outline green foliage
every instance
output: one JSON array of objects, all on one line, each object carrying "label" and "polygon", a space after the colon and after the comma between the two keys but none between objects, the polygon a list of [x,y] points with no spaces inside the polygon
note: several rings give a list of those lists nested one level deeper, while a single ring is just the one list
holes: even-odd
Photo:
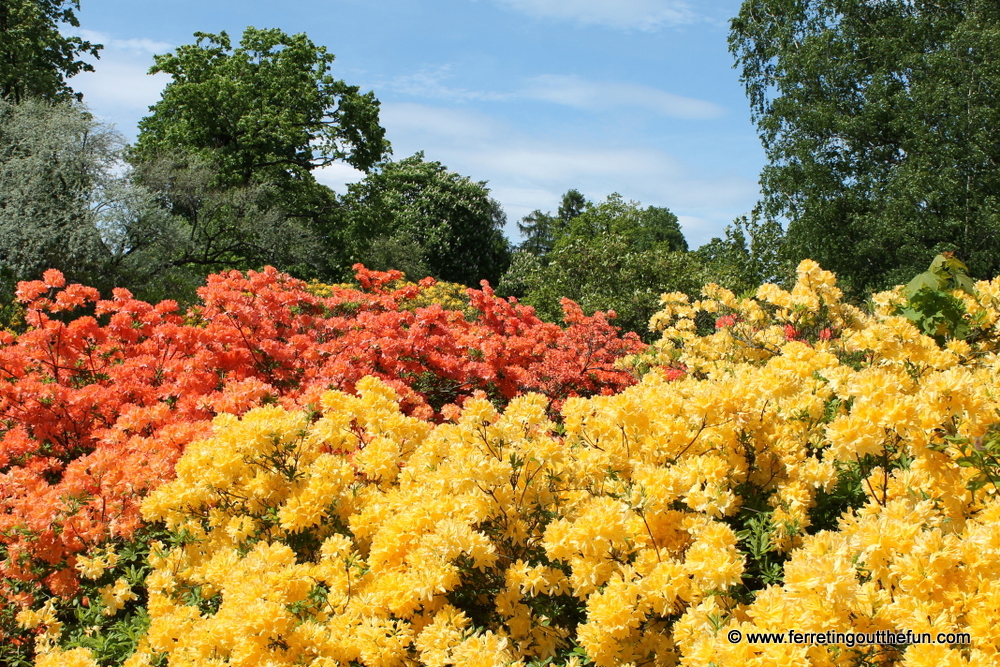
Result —
[{"label": "green foliage", "polygon": [[569,220],[565,228],[555,236],[554,251],[576,242],[598,236],[616,235],[628,240],[630,246],[639,252],[654,251],[670,252],[687,250],[688,246],[679,225],[677,217],[666,208],[654,207],[640,208],[636,202],[627,202],[615,192],[603,202],[589,205],[580,213]]},{"label": "green foliage", "polygon": [[208,273],[228,269],[257,269],[269,264],[299,276],[310,277],[323,274],[326,259],[322,242],[318,234],[300,220],[287,214],[275,203],[277,186],[270,183],[255,183],[245,186],[221,187],[218,183],[218,172],[210,161],[194,153],[176,152],[141,164],[136,168],[136,178],[170,217],[145,231],[147,240],[153,241],[142,254],[142,266],[154,268],[167,294],[172,288],[188,294],[187,285],[197,285]]},{"label": "green foliage", "polygon": [[[642,208],[637,202],[626,202],[618,193],[597,204],[584,201],[577,191],[571,190],[564,196],[557,216],[536,212],[524,219],[519,228],[529,235],[516,254],[499,284],[500,293],[516,296],[535,308],[541,318],[557,322],[563,317],[560,300],[565,296],[578,303],[586,313],[613,310],[617,317],[615,324],[625,330],[637,332],[647,342],[654,338],[648,327],[649,318],[658,310],[660,293],[673,291],[698,292],[705,276],[694,256],[689,252],[676,216],[667,209],[656,207]],[[544,254],[532,252],[530,248],[540,249]]]},{"label": "green foliage", "polygon": [[24,318],[24,307],[15,299],[16,277],[11,270],[0,266],[0,330],[5,330],[12,333],[20,333],[25,325]]},{"label": "green foliage", "polygon": [[902,283],[923,267],[929,258],[947,249],[959,252],[968,262],[972,275],[986,278],[1000,273],[1000,256],[995,252],[1000,235],[1000,147],[994,132],[1000,121],[995,89],[1000,85],[1000,6],[989,0],[946,0],[939,2],[896,0],[744,0],[740,13],[732,22],[730,41],[768,159],[761,178],[763,197],[757,210],[764,219],[787,219],[787,255],[793,262],[808,257],[835,272],[850,297],[859,300],[872,291]]},{"label": "green foliage", "polygon": [[[701,267],[691,254],[679,251],[635,250],[628,238],[615,234],[603,234],[587,241],[578,238],[552,252],[547,266],[539,266],[516,277],[525,287],[524,302],[535,307],[540,317],[549,321],[560,321],[562,317],[561,300],[565,296],[578,303],[588,315],[598,310],[613,310],[616,314],[615,326],[638,333],[647,342],[657,337],[648,329],[649,318],[659,309],[659,297],[663,292],[680,291],[696,293],[703,283]],[[530,263],[522,261],[516,267]],[[513,284],[509,278],[505,285]]]},{"label": "green foliage", "polygon": [[218,185],[218,173],[209,161],[195,154],[177,152],[128,168],[121,159],[126,144],[119,134],[99,123],[80,105],[31,100],[17,104],[0,99],[0,299],[13,292],[15,281],[40,278],[44,269],[59,268],[70,281],[93,285],[106,294],[114,287],[126,287],[140,298],[156,302],[167,297],[189,303],[207,273],[230,268],[257,269],[269,263],[301,275],[321,274],[327,262],[319,235],[275,205],[275,185],[259,183],[225,188]]},{"label": "green foliage", "polygon": [[715,238],[693,252],[704,266],[708,279],[740,295],[754,293],[759,285],[769,282],[781,285],[793,283],[794,265],[782,256],[784,233],[780,225],[773,221],[762,221],[745,217],[737,219],[725,229],[725,239]]},{"label": "green foliage", "polygon": [[972,280],[968,277],[967,266],[948,252],[935,257],[928,271],[917,275],[906,286],[903,291],[908,301],[898,308],[897,312],[911,320],[924,334],[934,338],[942,347],[948,339],[967,339],[972,332],[974,326],[963,302],[951,293],[956,290],[961,290],[973,296],[977,295]]},{"label": "green foliage", "polygon": [[522,300],[527,294],[529,290],[539,279],[535,276],[542,271],[545,265],[539,255],[523,249],[519,249],[512,254],[510,265],[497,284],[497,293],[506,296],[512,296]]},{"label": "green foliage", "polygon": [[110,178],[122,143],[120,135],[97,122],[81,106],[29,99],[19,103],[0,99],[0,266],[15,280],[37,278],[47,268],[58,268],[71,280],[92,284],[99,278],[106,249],[93,219],[92,206],[101,184]]},{"label": "green foliage", "polygon": [[[105,570],[95,579],[81,578],[80,592],[56,605],[57,617],[63,628],[58,646],[64,650],[81,647],[90,649],[98,663],[104,665],[120,665],[135,652],[140,640],[149,626],[148,603],[145,581],[152,569],[149,563],[149,553],[159,545],[158,540],[167,540],[171,536],[159,527],[143,527],[127,542],[107,543],[100,550],[103,554],[113,550],[117,563]],[[35,663],[35,637],[33,632],[22,627],[12,616],[0,617],[0,631],[7,633],[6,642],[0,642],[0,664],[21,667],[29,667]],[[112,599],[109,592],[119,580],[125,584],[124,589],[132,593],[117,610],[105,604]],[[164,659],[152,662],[158,667],[165,664]],[[15,608],[12,604],[7,611]]]},{"label": "green foliage", "polygon": [[93,71],[93,66],[78,59],[79,55],[86,54],[96,57],[103,46],[91,43],[79,37],[66,36],[60,33],[58,24],[62,23],[75,27],[80,27],[74,11],[79,9],[79,0],[3,0],[0,4],[0,96],[16,103],[31,97],[38,97],[50,100],[65,100],[71,97],[82,100],[82,94],[74,93],[64,80],[84,71]]},{"label": "green foliage", "polygon": [[[129,159],[136,165],[160,162],[198,160],[213,174],[214,182],[195,186],[213,189],[218,197],[240,200],[236,208],[247,212],[246,199],[267,216],[286,218],[300,223],[287,246],[310,247],[303,262],[277,263],[281,268],[301,277],[339,278],[347,261],[336,221],[337,199],[335,193],[315,180],[312,170],[340,160],[366,172],[386,157],[390,146],[379,123],[379,103],[371,92],[365,94],[328,74],[335,57],[300,33],[290,36],[279,30],[247,27],[238,46],[234,49],[227,34],[195,33],[197,43],[178,47],[174,53],[158,56],[150,73],[163,72],[173,75],[160,100],[139,124],[140,134]],[[269,240],[256,239],[235,254],[243,261],[257,263],[265,247],[268,255],[290,226],[281,224]],[[228,224],[224,247],[241,246],[244,223]],[[201,224],[188,207],[184,217],[193,229]],[[202,265],[217,265],[217,258],[210,258]],[[257,225],[255,234],[265,232],[265,224]],[[306,242],[304,228],[316,237]],[[320,251],[315,253],[314,241],[320,243]]]},{"label": "green foliage", "polygon": [[544,260],[548,253],[553,249],[556,239],[563,234],[570,221],[582,214],[587,209],[588,203],[582,194],[576,189],[571,189],[563,195],[558,211],[556,215],[536,210],[517,223],[520,232],[524,238],[518,249],[532,254]]},{"label": "green foliage", "polygon": [[438,161],[424,161],[422,152],[398,162],[390,162],[358,183],[351,184],[341,202],[342,232],[343,243],[349,253],[347,264],[375,260],[372,268],[404,270],[412,278],[417,279],[429,275],[441,280],[475,287],[484,279],[495,285],[511,262],[509,244],[502,232],[506,219],[499,204],[490,197],[485,182],[476,182],[449,170]]},{"label": "green foliage", "polygon": [[178,47],[175,53],[156,56],[150,73],[164,72],[173,75],[160,100],[139,124],[140,133],[134,154],[144,160],[177,149],[196,150],[212,160],[224,185],[248,185],[255,181],[272,181],[287,186],[297,181],[312,183],[311,170],[339,160],[366,171],[383,158],[389,147],[378,121],[379,104],[371,92],[365,94],[328,74],[334,56],[311,42],[304,33],[290,36],[279,30],[247,27],[237,48],[233,49],[228,34],[195,33],[196,44]]},{"label": "green foliage", "polygon": [[955,461],[961,466],[974,469],[978,472],[967,483],[967,489],[974,494],[988,484],[1000,490],[1000,424],[991,424],[985,434],[974,438],[960,437],[954,434],[944,435],[941,441],[929,444],[929,448],[943,452],[953,448],[958,452]]}]

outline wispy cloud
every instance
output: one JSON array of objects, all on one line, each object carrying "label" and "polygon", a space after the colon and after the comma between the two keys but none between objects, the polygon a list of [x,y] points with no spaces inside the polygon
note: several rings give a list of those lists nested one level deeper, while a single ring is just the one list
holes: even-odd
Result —
[{"label": "wispy cloud", "polygon": [[588,81],[576,76],[544,75],[533,78],[524,93],[526,97],[593,111],[611,108],[633,107],[644,108],[666,116],[685,119],[707,119],[721,117],[725,112],[723,107],[708,101],[677,95],[648,86],[624,82],[598,82]]},{"label": "wispy cloud", "polygon": [[381,106],[380,119],[386,128],[391,128],[392,134],[401,133],[413,138],[448,138],[449,142],[475,145],[484,142],[490,142],[510,129],[490,116],[477,111],[425,105],[416,103],[388,103]]},{"label": "wispy cloud", "polygon": [[509,102],[540,101],[594,112],[612,109],[635,108],[648,110],[663,116],[682,119],[713,119],[725,115],[725,108],[709,101],[678,95],[649,86],[627,82],[590,81],[573,75],[540,75],[528,79],[520,89],[510,92],[475,91],[449,85],[450,65],[433,68],[424,68],[415,73],[396,78],[377,87],[418,98],[442,100],[453,102]]},{"label": "wispy cloud", "polygon": [[735,175],[707,176],[664,150],[645,147],[612,147],[584,138],[561,140],[529,134],[484,113],[411,103],[401,104],[384,103],[382,119],[399,160],[423,148],[427,159],[440,161],[451,169],[477,180],[485,180],[508,214],[507,234],[517,239],[516,221],[535,209],[554,210],[561,194],[571,188],[579,189],[590,198],[599,200],[616,191],[645,205],[667,206],[682,218],[682,224],[693,248],[722,233],[722,228],[743,211],[746,201],[756,196],[757,185],[753,180]]},{"label": "wispy cloud", "polygon": [[634,29],[650,31],[673,25],[692,23],[700,19],[699,15],[688,2],[681,0],[493,0],[496,2],[535,17],[562,20],[569,20],[585,24],[603,25],[617,29]]},{"label": "wispy cloud", "polygon": [[66,34],[80,37],[93,43],[105,45],[104,51],[113,50],[131,51],[146,54],[163,54],[173,49],[174,45],[164,42],[141,38],[117,39],[105,33],[84,29],[70,29]]},{"label": "wispy cloud", "polygon": [[450,76],[451,65],[444,65],[435,67],[425,67],[414,73],[397,77],[383,84],[378,88],[390,88],[397,92],[418,97],[444,99],[455,101],[504,101],[514,98],[513,94],[470,90],[447,85],[446,81]]}]

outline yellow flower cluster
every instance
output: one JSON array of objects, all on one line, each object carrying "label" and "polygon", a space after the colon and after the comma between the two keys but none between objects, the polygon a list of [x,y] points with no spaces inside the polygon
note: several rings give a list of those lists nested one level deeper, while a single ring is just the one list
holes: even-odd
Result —
[{"label": "yellow flower cluster", "polygon": [[[142,506],[145,518],[166,524],[180,546],[154,549],[148,586],[150,627],[130,667],[165,652],[170,665],[458,666],[552,664],[720,666],[994,665],[1000,663],[1000,584],[1000,505],[994,485],[969,486],[978,471],[955,443],[983,443],[1000,416],[999,357],[985,340],[938,345],[893,311],[891,294],[879,295],[874,315],[843,303],[832,275],[807,260],[790,292],[767,284],[750,300],[709,285],[701,302],[670,294],[652,324],[665,332],[652,354],[653,362],[687,370],[682,378],[654,371],[619,395],[567,399],[558,425],[549,420],[543,396],[521,395],[500,414],[485,399],[471,399],[438,426],[401,414],[395,392],[373,377],[359,381],[357,396],[328,392],[317,416],[270,406],[216,419],[214,437],[190,446],[178,464],[176,480],[155,491]],[[847,646],[729,643],[727,631],[969,632],[971,645]],[[992,328],[1000,319],[1000,281],[977,284],[979,321]],[[864,493],[840,518],[819,513],[853,476]],[[768,581],[749,556],[762,550],[778,559],[778,577]],[[755,515],[767,520],[763,546],[742,528]],[[697,335],[699,312],[720,318],[710,335]],[[748,576],[767,582],[748,589]]]},{"label": "yellow flower cluster", "polygon": [[[430,279],[425,279],[420,283],[416,283],[406,280],[397,280],[390,283],[387,287],[394,290],[398,290],[409,287],[419,286],[419,291],[415,297],[403,300],[399,307],[403,310],[414,310],[421,307],[427,307],[435,304],[440,305],[443,309],[461,311],[470,317],[473,313],[467,293],[468,287],[462,284]],[[357,289],[357,285],[353,283],[326,284],[313,280],[306,286],[306,290],[313,295],[323,298],[330,298],[337,289]]]},{"label": "yellow flower cluster", "polygon": [[88,579],[95,580],[100,578],[106,570],[113,568],[118,564],[118,556],[113,550],[109,549],[101,554],[96,554],[90,558],[79,554],[76,558],[76,568],[84,579]]},{"label": "yellow flower cluster", "polygon": [[[959,528],[933,500],[923,500],[899,487],[897,495],[883,504],[871,502],[855,515],[842,518],[839,531],[824,531],[808,537],[786,565],[784,584],[762,590],[751,605],[735,610],[727,624],[713,631],[708,607],[689,613],[678,625],[675,635],[685,654],[684,665],[741,665],[761,667],[795,664],[822,666],[882,664],[876,658],[904,667],[991,666],[1000,663],[1000,629],[995,618],[1000,605],[1000,505],[993,502]],[[920,643],[892,648],[803,645],[731,644],[727,632],[783,631],[793,628],[801,632],[866,632],[910,630],[914,633],[971,633],[972,643],[968,646]]]},{"label": "yellow flower cluster", "polygon": [[36,651],[43,655],[55,650],[63,628],[63,623],[56,618],[56,598],[51,598],[44,606],[37,610],[25,609],[19,612],[15,618],[22,628],[34,630],[41,627],[41,632],[36,636],[35,645]]},{"label": "yellow flower cluster", "polygon": [[[744,460],[757,468],[756,484],[772,490],[773,519],[795,529],[795,540],[778,525],[774,537],[791,549],[781,583],[758,592],[751,604],[735,605],[721,595],[689,608],[673,629],[685,667],[738,664],[756,666],[894,664],[912,667],[939,665],[994,665],[1000,662],[1000,632],[995,623],[1000,591],[995,583],[1000,567],[1000,509],[993,484],[969,491],[968,482],[976,473],[950,441],[981,443],[1000,416],[996,351],[1000,280],[977,283],[977,298],[954,292],[988,335],[973,344],[951,340],[943,349],[894,312],[903,299],[899,289],[874,296],[874,315],[842,304],[832,276],[808,260],[800,265],[796,286],[789,292],[772,285],[762,285],[754,299],[740,300],[717,286],[705,287],[706,300],[689,304],[682,295],[665,295],[665,310],[652,322],[665,332],[654,353],[656,362],[684,366],[695,379],[680,380],[671,391],[683,394],[688,383],[717,393],[710,403],[737,424],[756,409],[762,420],[750,424],[749,449],[747,431],[727,441],[715,437],[719,452],[751,454],[730,462],[730,483],[739,482]],[[878,630],[925,632],[970,632],[971,646],[920,644],[890,648],[730,643],[726,634],[731,631],[874,632]],[[804,536],[819,488],[830,489],[835,473],[865,460],[873,462],[861,482],[867,499],[862,507],[841,517],[835,529]],[[695,336],[694,321],[700,311],[722,316],[715,334]],[[810,343],[795,338],[826,329]],[[681,414],[699,404],[689,399]],[[735,401],[728,388],[740,387]]]},{"label": "yellow flower cluster", "polygon": [[113,585],[108,585],[99,589],[99,593],[102,605],[102,613],[107,616],[114,616],[117,612],[123,608],[126,602],[137,599],[136,595],[128,584],[124,578],[118,578]]},{"label": "yellow flower cluster", "polygon": [[[186,539],[184,546],[155,552],[147,582],[151,623],[147,636],[149,651],[168,653],[171,664],[312,665],[506,665],[561,656],[578,643],[598,666],[638,662],[660,655],[665,665],[674,651],[669,622],[689,605],[739,582],[744,563],[731,527],[699,510],[661,508],[671,495],[632,480],[647,474],[650,485],[667,460],[655,438],[642,436],[627,455],[620,432],[606,442],[603,425],[577,423],[565,437],[557,437],[543,397],[531,394],[514,400],[501,415],[484,399],[471,399],[453,422],[435,426],[401,414],[395,393],[379,381],[368,377],[358,384],[358,397],[332,391],[323,397],[323,415],[311,423],[307,415],[272,406],[255,409],[241,418],[219,416],[212,439],[191,445],[177,467],[177,479],[151,494],[143,513]],[[664,382],[651,377],[642,387],[650,395]],[[607,477],[617,467],[619,480]]]},{"label": "yellow flower cluster", "polygon": [[[401,304],[402,309],[413,310],[420,307],[426,307],[436,304],[447,310],[463,311],[467,316],[472,315],[472,310],[467,292],[468,287],[462,284],[443,281],[436,281],[430,285],[423,284],[419,293],[416,297]],[[400,288],[413,284],[408,282],[401,282],[393,286]]]}]

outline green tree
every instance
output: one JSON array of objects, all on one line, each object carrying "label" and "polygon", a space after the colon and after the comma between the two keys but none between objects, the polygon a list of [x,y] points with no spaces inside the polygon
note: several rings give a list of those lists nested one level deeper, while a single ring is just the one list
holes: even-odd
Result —
[{"label": "green tree", "polygon": [[518,246],[518,250],[529,253],[537,257],[545,257],[553,248],[556,234],[565,223],[562,219],[537,209],[524,217],[516,224],[523,238],[522,242]]},{"label": "green tree", "polygon": [[101,181],[110,177],[116,155],[122,144],[121,137],[109,128],[98,123],[83,109],[75,105],[36,99],[26,99],[19,103],[0,99],[0,267],[12,281],[37,278],[48,268],[59,268],[72,280],[87,282],[100,276],[102,243],[91,214],[92,195]]},{"label": "green tree", "polygon": [[398,162],[389,162],[357,183],[351,184],[342,200],[344,245],[351,251],[350,260],[365,263],[375,260],[374,268],[425,267],[433,277],[442,280],[476,287],[483,278],[495,285],[506,270],[510,260],[510,246],[503,233],[506,218],[498,202],[490,198],[486,182],[477,182],[449,170],[438,161],[425,161],[422,152]]},{"label": "green tree", "polygon": [[126,287],[142,298],[190,300],[207,273],[226,268],[259,268],[265,264],[305,268],[321,263],[322,248],[315,234],[271,204],[272,192],[267,183],[221,189],[211,165],[197,155],[178,155],[140,164],[138,175],[124,163],[125,139],[97,121],[81,105],[29,99],[18,104],[0,99],[0,300],[15,281],[39,278],[45,269],[58,268],[72,281],[92,285],[107,293],[112,287]]},{"label": "green tree", "polygon": [[745,0],[731,27],[730,48],[736,58],[768,160],[761,177],[763,197],[757,210],[765,218],[787,220],[786,256],[793,261],[809,256],[835,272],[856,299],[873,290],[905,282],[941,251],[954,250],[967,259],[972,275],[989,278],[1000,272],[1000,177],[999,106],[995,100],[1000,81],[1000,5],[991,0]]},{"label": "green tree", "polygon": [[540,317],[549,321],[560,321],[562,317],[561,298],[567,297],[578,303],[588,315],[598,310],[614,310],[616,314],[615,324],[625,330],[637,332],[647,343],[657,338],[648,328],[649,319],[660,308],[659,299],[662,293],[676,291],[697,294],[704,282],[704,274],[700,264],[692,253],[681,251],[639,250],[624,236],[617,234],[604,234],[588,240],[577,237],[553,251],[546,266],[530,267],[522,278],[525,294],[522,301],[535,307]]},{"label": "green tree", "polygon": [[290,36],[279,30],[247,27],[237,48],[233,49],[228,34],[195,33],[196,43],[179,47],[175,53],[155,56],[150,74],[164,72],[173,76],[149,115],[140,121],[135,155],[142,158],[181,149],[199,152],[213,162],[224,185],[248,185],[258,180],[279,183],[311,182],[311,170],[340,160],[365,171],[383,159],[389,147],[378,119],[379,104],[372,92],[361,94],[358,87],[333,78],[328,72],[335,57],[323,47],[318,47],[302,33]]},{"label": "green tree", "polygon": [[768,282],[788,287],[794,280],[794,266],[782,254],[784,232],[776,221],[763,221],[745,216],[737,219],[725,229],[725,238],[714,238],[693,253],[704,268],[706,281],[714,282],[740,295],[755,293],[759,285]]},{"label": "green tree", "polygon": [[686,251],[687,246],[676,217],[666,208],[652,207],[642,208],[637,202],[625,202],[620,195],[613,194],[603,202],[584,206],[553,235],[552,249],[543,258],[522,248],[515,256],[500,285],[501,292],[517,296],[534,307],[543,319],[558,321],[562,316],[560,301],[564,296],[574,300],[589,314],[597,310],[614,310],[617,315],[616,325],[635,332],[648,341],[654,337],[648,329],[648,320],[659,309],[659,297],[663,292],[678,291],[697,293],[703,283],[704,273],[695,257]]},{"label": "green tree", "polygon": [[367,172],[389,153],[389,144],[379,123],[379,103],[371,92],[362,94],[359,89],[329,75],[334,56],[302,34],[290,36],[279,30],[246,28],[238,47],[234,49],[227,34],[196,33],[196,44],[181,46],[173,53],[157,56],[150,73],[163,72],[173,75],[160,100],[139,124],[140,132],[131,159],[134,163],[151,162],[179,154],[195,154],[206,162],[216,175],[215,185],[223,189],[266,187],[270,195],[261,205],[279,210],[311,228],[324,243],[332,270],[345,262],[334,221],[337,204],[335,193],[315,180],[312,170],[339,160]]},{"label": "green tree", "polygon": [[582,193],[575,189],[570,189],[562,197],[558,211],[558,216],[560,220],[567,223],[582,214],[589,204]]},{"label": "green tree", "polygon": [[64,80],[84,71],[93,71],[93,66],[77,58],[83,53],[96,57],[103,46],[75,37],[61,35],[58,26],[61,22],[79,28],[75,12],[79,7],[79,0],[0,0],[0,97],[18,102],[29,97],[41,97],[52,100],[74,97],[82,101],[82,94],[74,93]]},{"label": "green tree", "polygon": [[677,217],[666,208],[656,207],[640,208],[636,202],[627,202],[615,192],[602,203],[589,205],[586,209],[569,221],[565,228],[556,235],[554,248],[584,239],[608,234],[622,236],[637,251],[663,250],[668,252],[677,251],[686,251],[688,247]]},{"label": "green tree", "polygon": [[[115,269],[122,283],[146,285],[141,293],[149,298],[192,298],[196,287],[208,273],[229,269],[259,269],[266,265],[274,265],[294,274],[307,276],[322,274],[325,266],[324,247],[317,233],[299,219],[289,216],[275,203],[277,186],[270,183],[253,183],[243,186],[220,187],[217,170],[210,161],[197,154],[180,151],[137,165],[129,181],[120,185],[118,196],[106,197],[107,203],[101,211],[107,223],[101,226],[106,243],[114,242]],[[152,208],[166,218],[142,215]]]},{"label": "green tree", "polygon": [[564,194],[556,215],[536,210],[517,223],[520,232],[524,239],[517,249],[531,253],[543,259],[553,249],[556,238],[563,233],[570,221],[584,212],[589,203],[577,189],[571,189]]}]

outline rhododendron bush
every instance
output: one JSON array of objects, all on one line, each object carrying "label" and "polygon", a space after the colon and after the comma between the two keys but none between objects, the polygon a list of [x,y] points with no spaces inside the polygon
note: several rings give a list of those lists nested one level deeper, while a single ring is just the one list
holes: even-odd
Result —
[{"label": "rhododendron bush", "polygon": [[[643,376],[636,384],[564,387],[531,370],[502,403],[478,394],[435,411],[397,374],[371,368],[340,386],[309,381],[311,370],[289,371],[279,346],[254,348],[255,382],[266,383],[274,399],[247,398],[232,410],[214,403],[176,462],[175,472],[147,484],[140,515],[151,536],[110,544],[91,543],[73,562],[92,598],[87,612],[42,592],[21,605],[16,621],[34,636],[38,665],[428,665],[683,665],[687,667],[818,665],[994,665],[1000,662],[1000,500],[1000,396],[996,322],[1000,321],[1000,280],[977,283],[974,294],[957,294],[975,327],[974,337],[937,344],[900,313],[902,290],[877,295],[872,313],[844,304],[831,274],[806,261],[791,291],[767,284],[746,300],[710,284],[699,302],[670,293],[652,324],[664,333],[659,343],[617,363]],[[971,644],[876,646],[731,643],[730,631],[968,632]],[[492,299],[485,289],[472,303],[507,354],[517,354],[517,305]],[[365,303],[372,317],[400,316],[397,297],[375,286]],[[127,617],[133,634],[115,650],[107,648]],[[315,339],[296,354],[303,358],[330,342]],[[217,317],[208,298],[199,324]],[[484,360],[501,354],[480,342]],[[247,339],[264,339],[246,324]],[[711,333],[698,325],[714,318]]]},{"label": "rhododendron bush", "polygon": [[92,288],[66,284],[59,271],[47,271],[43,281],[19,284],[28,331],[18,336],[0,330],[0,588],[6,598],[29,604],[41,589],[65,597],[77,591],[76,556],[114,537],[128,538],[141,523],[137,501],[148,491],[172,477],[174,465],[188,443],[211,434],[211,418],[220,413],[240,414],[259,403],[279,403],[290,408],[312,405],[330,387],[349,391],[365,375],[378,376],[399,392],[403,411],[425,419],[441,418],[437,411],[483,390],[499,405],[525,390],[541,391],[559,402],[570,396],[614,391],[634,382],[632,374],[614,367],[615,359],[642,348],[635,335],[619,336],[602,313],[589,318],[567,301],[567,329],[541,322],[530,309],[496,297],[488,287],[468,292],[474,320],[435,304],[416,308],[424,293],[436,290],[433,279],[394,290],[387,286],[402,277],[398,272],[373,272],[357,266],[360,288],[333,287],[327,296],[316,296],[303,283],[271,269],[258,273],[213,275],[199,292],[203,303],[185,315],[171,302],[149,305],[119,289],[106,301]]}]

